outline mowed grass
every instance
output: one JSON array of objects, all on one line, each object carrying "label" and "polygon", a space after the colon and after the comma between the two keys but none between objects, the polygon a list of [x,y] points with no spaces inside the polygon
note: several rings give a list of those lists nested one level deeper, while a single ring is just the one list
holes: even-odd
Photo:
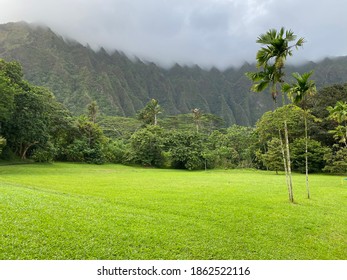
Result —
[{"label": "mowed grass", "polygon": [[338,259],[347,259],[347,183],[341,176],[311,175],[310,179],[312,200],[306,199],[304,175],[294,174],[294,188],[295,204],[289,204],[284,176],[268,172],[249,170],[220,170],[192,172],[180,170],[164,170],[129,167],[118,165],[92,165],[57,163],[47,164],[0,166],[0,259],[158,259]]}]

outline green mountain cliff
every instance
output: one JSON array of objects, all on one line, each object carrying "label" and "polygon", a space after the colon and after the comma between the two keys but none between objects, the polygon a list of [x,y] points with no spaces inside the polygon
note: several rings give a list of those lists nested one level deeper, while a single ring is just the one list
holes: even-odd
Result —
[{"label": "green mountain cliff", "polygon": [[[131,60],[125,55],[116,51],[111,54],[102,49],[96,51],[75,41],[65,39],[46,27],[40,27],[21,22],[0,25],[0,57],[6,60],[17,60],[22,64],[26,79],[31,83],[47,87],[52,90],[57,99],[75,114],[81,114],[92,100],[96,100],[102,113],[106,115],[125,116],[133,116],[152,98],[157,99],[167,115],[172,115],[191,112],[192,108],[199,108],[205,113],[211,113],[223,118],[227,124],[251,125],[255,123],[263,113],[273,108],[272,99],[266,94],[257,94],[250,92],[251,82],[244,76],[245,72],[254,70],[254,66],[246,63],[240,68],[232,68],[222,71],[215,68],[204,70],[197,66],[191,67],[176,65],[169,69],[162,68],[152,63],[145,63],[139,59]],[[314,79],[319,87],[339,83],[347,83],[347,56],[336,59],[326,59],[318,63],[311,62],[299,67],[288,67],[286,71],[294,71],[301,72],[315,69]]]}]

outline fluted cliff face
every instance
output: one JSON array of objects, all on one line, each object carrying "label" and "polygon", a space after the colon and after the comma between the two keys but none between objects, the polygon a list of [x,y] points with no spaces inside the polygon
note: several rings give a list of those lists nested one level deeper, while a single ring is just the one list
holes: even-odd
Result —
[{"label": "fluted cliff face", "polygon": [[[251,84],[245,76],[245,72],[254,70],[254,65],[244,64],[241,68],[222,71],[215,68],[208,70],[195,66],[191,67],[176,65],[169,69],[162,68],[152,63],[143,62],[139,59],[132,60],[123,54],[116,51],[112,53],[107,52],[103,49],[96,51],[75,41],[65,39],[48,28],[31,25],[22,22],[0,25],[0,57],[7,60],[18,60],[23,66],[26,79],[35,84],[45,86],[52,90],[58,100],[63,103],[75,114],[81,114],[92,100],[96,100],[102,113],[108,115],[132,116],[152,98],[158,99],[166,115],[171,115],[190,112],[194,108],[199,108],[206,113],[211,113],[223,118],[227,124],[253,125],[263,113],[273,108],[272,100],[267,93],[256,94],[249,91]],[[318,86],[347,82],[347,56],[332,60],[326,59],[319,63],[310,63],[297,67],[288,67],[286,71],[295,71],[300,72],[315,69],[315,79]]]}]

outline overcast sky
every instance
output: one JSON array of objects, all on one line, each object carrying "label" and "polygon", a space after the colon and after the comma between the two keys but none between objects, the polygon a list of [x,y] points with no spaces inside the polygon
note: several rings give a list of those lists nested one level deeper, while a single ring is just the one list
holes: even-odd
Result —
[{"label": "overcast sky", "polygon": [[197,64],[203,67],[215,66],[222,69],[231,66],[237,66],[245,61],[253,62],[259,46],[255,43],[257,36],[271,28],[278,29],[283,26],[287,29],[291,29],[300,37],[305,37],[307,44],[288,60],[294,62],[309,60],[318,60],[326,56],[340,56],[347,55],[347,1],[343,0],[53,0],[0,0],[0,23],[14,21],[26,21],[30,23],[43,23],[59,34],[75,39],[83,44],[88,44],[94,48],[104,47],[109,50],[115,49],[123,51],[130,56],[135,55],[145,60],[167,66],[175,62],[182,64]]}]

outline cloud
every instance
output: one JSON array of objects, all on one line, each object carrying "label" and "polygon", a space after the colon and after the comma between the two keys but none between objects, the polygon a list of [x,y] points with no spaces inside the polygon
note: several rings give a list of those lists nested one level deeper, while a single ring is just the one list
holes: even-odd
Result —
[{"label": "cloud", "polygon": [[216,66],[222,68],[232,65],[239,65],[246,60],[252,62],[259,47],[255,42],[258,35],[272,28],[279,28],[283,26],[306,38],[307,42],[304,49],[296,52],[293,61],[312,60],[327,56],[347,55],[347,17],[343,14],[347,9],[347,2],[340,0],[232,0],[196,0],[192,1],[182,0],[62,0],[58,1],[46,0],[0,0],[0,17],[2,22],[26,20],[24,21],[46,24],[56,32],[97,48],[102,46],[110,50],[117,49],[129,54],[167,66],[177,62],[183,64],[198,64],[204,67]]}]

